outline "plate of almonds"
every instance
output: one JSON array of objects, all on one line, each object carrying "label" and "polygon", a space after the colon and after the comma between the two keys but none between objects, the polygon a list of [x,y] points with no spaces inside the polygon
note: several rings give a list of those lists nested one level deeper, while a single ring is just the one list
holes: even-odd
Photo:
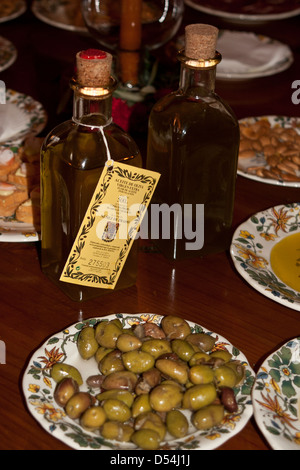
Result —
[{"label": "plate of almonds", "polygon": [[240,127],[240,143],[238,165],[238,174],[247,178],[269,184],[293,187],[300,187],[300,119],[296,117],[276,116],[262,116],[258,117],[244,118],[239,121]]}]

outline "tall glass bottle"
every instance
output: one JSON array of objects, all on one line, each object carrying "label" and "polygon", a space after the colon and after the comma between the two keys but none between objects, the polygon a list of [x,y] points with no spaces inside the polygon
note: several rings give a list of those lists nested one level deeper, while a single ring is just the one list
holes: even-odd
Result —
[{"label": "tall glass bottle", "polygon": [[[117,82],[110,76],[112,56],[106,52],[95,50],[88,50],[77,53],[77,77],[70,82],[74,93],[73,106],[73,118],[59,125],[50,132],[43,143],[41,154],[41,243],[42,247],[41,260],[43,272],[73,300],[80,301],[95,297],[111,290],[107,289],[81,286],[60,281],[60,277],[103,169],[108,157],[106,143],[113,160],[140,167],[142,166],[142,159],[138,148],[133,139],[113,122],[111,117],[112,95]],[[137,247],[134,243],[118,282],[116,288],[125,288],[135,283],[137,266]]]},{"label": "tall glass bottle", "polygon": [[230,245],[239,141],[239,125],[229,106],[215,93],[216,66],[221,60],[220,54],[216,52],[218,29],[208,25],[190,25],[186,27],[185,51],[180,53],[178,57],[181,63],[181,71],[179,88],[156,103],[152,109],[149,120],[147,158],[147,167],[162,174],[152,201],[151,209],[152,227],[152,237],[160,250],[169,258],[174,259],[205,255],[223,251]]}]

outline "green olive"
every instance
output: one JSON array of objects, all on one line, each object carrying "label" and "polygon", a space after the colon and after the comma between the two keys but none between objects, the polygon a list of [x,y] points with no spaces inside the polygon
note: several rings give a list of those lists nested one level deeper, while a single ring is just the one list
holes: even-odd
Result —
[{"label": "green olive", "polygon": [[172,410],[167,413],[166,418],[166,424],[168,432],[174,437],[177,438],[181,438],[185,436],[187,434],[189,426],[188,420],[184,414],[179,410]]},{"label": "green olive", "polygon": [[99,362],[98,367],[100,372],[104,375],[108,375],[112,373],[113,372],[121,371],[125,369],[122,360],[120,351],[117,350],[113,350],[104,356],[104,358]]},{"label": "green olive", "polygon": [[151,369],[154,365],[155,361],[153,357],[149,353],[139,350],[134,350],[136,351],[131,351],[123,353],[122,357],[123,363],[126,369],[132,372],[137,374],[141,374],[146,371]]},{"label": "green olive", "polygon": [[198,364],[204,364],[209,361],[210,357],[207,353],[203,352],[195,352],[194,354],[189,361],[189,365],[192,366]]},{"label": "green olive", "polygon": [[132,334],[127,333],[123,333],[118,337],[117,341],[116,346],[120,351],[125,352],[135,350],[140,348],[142,344],[141,340]]},{"label": "green olive", "polygon": [[102,407],[98,406],[91,406],[81,415],[80,419],[80,423],[83,428],[87,430],[93,430],[98,429],[103,425],[106,420],[106,415]]},{"label": "green olive", "polygon": [[169,341],[165,339],[154,339],[154,338],[146,341],[142,343],[141,350],[150,354],[156,359],[157,358],[163,354],[172,352],[171,346]]},{"label": "green olive", "polygon": [[214,378],[214,372],[212,368],[207,365],[199,364],[192,366],[189,370],[189,380],[194,384],[207,384],[213,382]]},{"label": "green olive", "polygon": [[171,359],[157,359],[155,365],[155,366],[163,375],[172,379],[180,383],[181,384],[185,384],[188,380],[188,366],[184,363],[178,362]]},{"label": "green olive", "polygon": [[95,357],[96,362],[98,363],[109,353],[115,350],[113,349],[115,348],[105,348],[101,346],[99,346],[96,352],[94,357]]},{"label": "green olive", "polygon": [[200,385],[195,385],[187,390],[185,392],[183,397],[182,406],[185,409],[197,410],[201,408],[211,404],[217,397],[217,393],[216,388],[214,384],[198,384]]},{"label": "green olive", "polygon": [[79,419],[82,414],[85,411],[91,406],[92,402],[92,398],[90,394],[86,392],[77,392],[69,399],[65,407],[66,415],[72,419]]},{"label": "green olive", "polygon": [[73,395],[79,391],[79,387],[77,382],[72,378],[71,377],[67,377],[67,378],[62,379],[57,385],[55,389],[54,396],[55,402],[60,406],[64,407],[68,401]]},{"label": "green olive", "polygon": [[176,316],[171,315],[169,316],[164,316],[161,322],[161,326],[167,338],[171,340],[176,338],[180,339],[184,339],[191,333],[191,329],[189,325],[185,320],[181,318]]},{"label": "green olive", "polygon": [[211,335],[204,333],[192,333],[186,337],[186,341],[195,345],[202,351],[205,352],[211,351],[215,345],[216,339],[211,336]]},{"label": "green olive", "polygon": [[135,418],[139,415],[146,412],[151,411],[150,399],[149,394],[143,394],[139,395],[135,398],[131,409],[132,413],[132,417]]},{"label": "green olive", "polygon": [[202,408],[195,412],[192,416],[192,422],[195,427],[200,430],[206,430],[211,428],[214,426],[219,425],[222,421],[224,417],[224,407],[221,405],[209,405],[209,406]]},{"label": "green olive", "polygon": [[82,376],[81,375],[77,368],[71,365],[64,363],[58,363],[54,364],[51,370],[51,376],[54,380],[55,382],[59,383],[62,379],[70,377],[74,379],[78,384],[79,386],[83,384]]},{"label": "green olive", "polygon": [[147,450],[155,450],[159,448],[160,440],[159,434],[155,431],[151,429],[141,429],[139,430],[134,432],[131,437],[131,441],[136,445],[142,449]]},{"label": "green olive", "polygon": [[155,431],[159,434],[160,440],[163,440],[165,436],[166,432],[166,427],[161,417],[156,413],[152,411],[149,411],[139,415],[135,420],[134,426],[135,430],[144,429],[151,429]]},{"label": "green olive", "polygon": [[171,345],[173,352],[175,352],[180,359],[185,361],[188,362],[192,357],[195,353],[194,349],[191,344],[190,345],[187,341],[180,339],[176,339],[172,340]]},{"label": "green olive", "polygon": [[223,359],[226,362],[230,361],[232,358],[232,354],[230,353],[226,350],[217,350],[210,354],[210,357],[215,357]]},{"label": "green olive", "polygon": [[245,368],[241,363],[241,362],[237,360],[233,360],[227,363],[226,362],[226,366],[232,369],[235,373],[237,377],[237,381],[236,385],[243,383],[243,382],[245,378]]},{"label": "green olive", "polygon": [[133,427],[128,424],[115,421],[106,421],[101,428],[100,432],[101,434],[105,439],[116,440],[120,442],[130,442],[131,438],[132,435],[134,431]]},{"label": "green olive", "polygon": [[104,391],[97,395],[97,398],[100,402],[109,399],[117,399],[121,401],[126,404],[130,409],[133,404],[134,400],[134,395],[130,392],[126,390],[114,389],[110,389],[112,390],[108,390]]},{"label": "green olive", "polygon": [[182,401],[183,393],[180,387],[175,384],[169,383],[164,383],[164,382],[154,388],[150,393],[150,404],[153,410],[160,412],[167,412],[174,408],[180,407]]},{"label": "green olive", "polygon": [[78,337],[77,345],[80,356],[84,359],[87,360],[94,356],[99,346],[98,343],[95,338],[95,332],[94,328],[90,327],[86,327],[81,330],[81,331]]},{"label": "green olive", "polygon": [[129,420],[131,416],[131,411],[129,407],[123,402],[121,400],[115,399],[110,398],[110,399],[105,400],[102,405],[108,420],[115,421],[124,422]]},{"label": "green olive", "polygon": [[217,386],[220,387],[228,387],[232,388],[237,384],[238,380],[237,376],[234,370],[229,367],[225,365],[214,369],[215,381]]},{"label": "green olive", "polygon": [[122,334],[122,329],[116,323],[112,321],[113,322],[102,321],[96,326],[95,335],[95,337],[99,345],[104,347],[107,348],[115,348],[118,337]]}]

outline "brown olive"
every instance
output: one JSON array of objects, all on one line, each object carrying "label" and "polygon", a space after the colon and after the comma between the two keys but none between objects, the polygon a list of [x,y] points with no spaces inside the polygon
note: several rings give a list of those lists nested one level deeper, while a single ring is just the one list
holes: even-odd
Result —
[{"label": "brown olive", "polygon": [[211,351],[215,345],[216,339],[211,336],[211,335],[204,333],[192,333],[186,337],[186,341],[187,341],[197,346],[201,351],[206,352]]},{"label": "brown olive", "polygon": [[72,419],[76,419],[80,418],[80,417],[85,410],[91,406],[93,401],[91,396],[89,393],[85,392],[77,392],[69,399],[65,407],[66,414]]},{"label": "brown olive", "polygon": [[119,389],[133,391],[138,381],[138,378],[136,374],[130,371],[125,370],[123,371],[114,372],[106,376],[102,384],[102,390]]},{"label": "brown olive", "polygon": [[135,393],[138,395],[142,394],[146,394],[150,392],[150,390],[161,382],[161,375],[160,371],[156,368],[152,368],[147,371],[143,372],[143,373],[139,379],[137,384],[135,388]]},{"label": "brown olive", "polygon": [[221,402],[224,406],[224,407],[228,412],[233,413],[237,411],[238,410],[238,406],[236,401],[235,394],[233,389],[228,387],[222,387],[220,391],[220,398]]},{"label": "brown olive", "polygon": [[59,382],[56,387],[54,394],[54,398],[57,404],[60,406],[64,407],[68,401],[73,395],[79,391],[79,387],[77,382],[72,378],[71,377],[67,377]]},{"label": "brown olive", "polygon": [[183,319],[179,317],[170,315],[170,316],[164,316],[161,322],[161,326],[167,338],[171,340],[176,338],[180,339],[184,339],[191,333],[191,329],[188,323]]}]

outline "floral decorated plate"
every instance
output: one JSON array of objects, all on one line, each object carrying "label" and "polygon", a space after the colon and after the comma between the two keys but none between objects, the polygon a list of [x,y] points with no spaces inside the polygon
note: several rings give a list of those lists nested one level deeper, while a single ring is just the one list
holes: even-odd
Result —
[{"label": "floral decorated plate", "polygon": [[12,142],[22,141],[28,134],[37,134],[43,130],[47,121],[47,114],[41,103],[38,102],[29,96],[10,89],[9,88],[6,92],[5,104],[0,105],[0,144],[8,145]]},{"label": "floral decorated plate", "polygon": [[[296,310],[300,310],[300,290],[293,288],[281,278],[286,276],[286,272],[291,272],[293,263],[293,271],[297,272],[299,263],[298,259],[297,248],[293,254],[295,256],[294,261],[290,262],[290,257],[284,255],[282,258],[282,264],[279,268],[287,266],[283,271],[282,277],[278,278],[277,269],[275,273],[271,264],[271,253],[273,248],[281,242],[286,239],[287,249],[289,244],[293,247],[293,240],[289,237],[297,236],[300,232],[300,203],[292,203],[294,204],[282,205],[271,208],[256,214],[240,225],[234,233],[231,245],[230,252],[232,259],[237,270],[248,283],[262,294],[279,303]],[[298,275],[290,281],[294,282],[298,280]]]},{"label": "floral decorated plate", "polygon": [[17,51],[15,47],[10,41],[5,38],[0,36],[0,72],[1,72],[5,70],[11,66],[15,61],[17,57]]},{"label": "floral decorated plate", "polygon": [[300,450],[300,336],[289,341],[266,359],[260,368],[257,375],[255,384],[253,388],[252,395],[255,419],[261,431],[271,446],[275,450]]},{"label": "floral decorated plate", "polygon": [[[23,390],[26,402],[30,412],[40,425],[50,434],[74,449],[93,449],[106,450],[137,449],[133,443],[123,443],[105,439],[98,433],[93,433],[85,430],[74,420],[69,419],[62,408],[58,406],[53,397],[55,384],[51,376],[51,369],[58,361],[75,366],[82,375],[83,384],[79,390],[93,392],[84,385],[88,377],[99,373],[95,359],[83,360],[77,350],[77,337],[84,326],[93,326],[101,320],[107,320],[120,319],[123,328],[129,328],[133,325],[148,322],[160,324],[162,316],[155,314],[143,313],[145,314],[119,314],[98,318],[92,318],[77,323],[50,337],[32,356],[25,371],[23,378]],[[217,334],[207,331],[201,326],[188,322],[192,332],[203,332],[216,337],[215,349],[225,349],[230,352],[235,360],[241,361],[245,368],[245,380],[241,386],[235,388],[238,411],[231,414],[227,414],[219,427],[215,427],[205,431],[198,431],[190,424],[188,434],[183,438],[175,439],[167,435],[161,447],[165,450],[178,450],[213,449],[219,447],[227,440],[242,430],[252,415],[251,390],[255,379],[253,370],[249,366],[246,357],[226,339]]]}]

